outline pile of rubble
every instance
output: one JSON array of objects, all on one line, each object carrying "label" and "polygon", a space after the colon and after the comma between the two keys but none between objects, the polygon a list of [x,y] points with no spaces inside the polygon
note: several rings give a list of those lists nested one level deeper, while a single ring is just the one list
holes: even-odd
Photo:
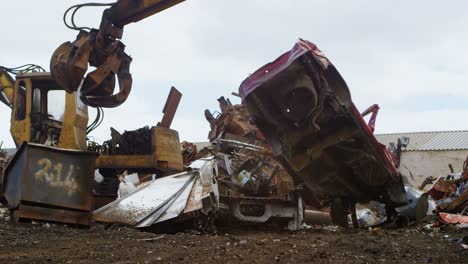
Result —
[{"label": "pile of rubble", "polygon": [[[397,223],[401,226],[407,226],[413,224],[419,224],[426,223],[425,228],[429,230],[436,229],[446,226],[452,226],[458,228],[468,228],[468,156],[464,163],[462,172],[453,172],[449,175],[436,177],[428,176],[419,187],[412,186],[407,180],[405,184],[405,188],[409,204],[400,208],[396,208],[399,218]],[[385,224],[387,220],[387,213],[384,205],[374,201],[370,203],[361,205],[360,204],[357,212],[360,226],[365,227],[372,227]]]},{"label": "pile of rubble", "polygon": [[445,176],[441,176],[437,178],[428,177],[419,188],[422,190],[428,185],[432,185],[428,192],[429,196],[435,201],[436,207],[435,212],[439,215],[441,223],[446,224],[455,224],[459,227],[468,227],[468,156],[464,163],[462,171]]},{"label": "pile of rubble", "polygon": [[256,126],[245,105],[241,104],[233,105],[227,98],[222,97],[218,99],[220,110],[215,117],[209,110],[205,110],[205,116],[211,127],[208,137],[213,146],[211,152],[214,156],[218,165],[218,183],[221,208],[226,208],[233,217],[240,221],[261,223],[266,222],[272,218],[282,218],[289,219],[289,229],[295,230],[301,228],[302,222],[302,195],[300,187],[295,185],[292,177],[275,157],[263,134]]},{"label": "pile of rubble", "polygon": [[205,110],[205,116],[211,128],[208,137],[210,141],[209,145],[198,149],[196,143],[182,142],[182,155],[186,172],[155,179],[144,182],[138,182],[138,175],[122,175],[122,181],[119,187],[119,199],[93,212],[94,221],[124,224],[139,228],[158,228],[155,224],[165,222],[165,224],[177,223],[195,220],[199,227],[209,230],[216,230],[216,221],[224,224],[231,222],[256,224],[270,222],[285,223],[289,230],[297,230],[308,226],[304,223],[304,218],[313,223],[330,223],[330,218],[327,212],[304,210],[303,190],[301,184],[296,183],[291,175],[273,153],[261,131],[256,126],[245,105],[241,104],[232,104],[229,99],[222,97],[218,99],[220,110],[215,116],[210,110]]},{"label": "pile of rubble", "polygon": [[[388,147],[378,142],[373,133],[379,107],[375,104],[361,114],[352,101],[348,87],[334,66],[313,43],[301,39],[291,50],[258,70],[241,83],[239,90],[242,103],[234,104],[225,97],[218,98],[220,111],[205,110],[204,115],[210,126],[208,135],[209,145],[198,148],[194,143],[182,142],[180,153],[178,133],[169,129],[182,94],[172,88],[164,111],[164,118],[158,126],[120,133],[112,129],[112,139],[101,144],[91,144],[93,152],[86,158],[93,161],[96,155],[106,156],[137,157],[145,163],[142,170],[136,170],[139,166],[130,163],[132,169],[105,170],[106,159],[101,160],[101,166],[88,166],[86,173],[95,173],[94,188],[89,181],[81,183],[86,195],[86,211],[80,211],[82,223],[89,224],[89,215],[95,221],[113,224],[123,224],[138,228],[173,227],[189,222],[207,230],[216,230],[216,223],[238,222],[254,224],[271,222],[285,224],[291,231],[309,227],[304,223],[323,224],[331,223],[344,227],[372,227],[382,225],[408,226],[414,223],[421,223],[435,211],[445,223],[467,224],[468,198],[468,158],[463,172],[436,179],[429,178],[426,183],[434,183],[428,194],[404,182],[404,178],[398,170],[399,156]],[[167,170],[157,170],[150,166],[160,149],[166,149],[171,161],[165,161]],[[48,187],[53,179],[47,172],[41,184]],[[0,174],[7,158],[0,153]],[[54,150],[64,159],[64,155],[76,155],[63,150]],[[77,192],[74,197],[80,204],[84,195]],[[97,205],[98,194],[108,199]],[[362,117],[371,113],[368,123]],[[30,188],[44,190],[31,183]],[[11,200],[18,200],[16,195],[10,195]],[[109,179],[117,184],[106,184]],[[57,187],[65,182],[54,182]],[[9,209],[17,208],[13,202]]]}]

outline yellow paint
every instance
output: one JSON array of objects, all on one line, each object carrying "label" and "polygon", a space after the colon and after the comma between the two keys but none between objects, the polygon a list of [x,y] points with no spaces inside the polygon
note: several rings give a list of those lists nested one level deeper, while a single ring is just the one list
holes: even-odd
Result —
[{"label": "yellow paint", "polygon": [[[31,121],[30,117],[31,111],[31,101],[32,97],[31,80],[27,78],[26,79],[16,80],[13,101],[13,110],[11,116],[11,121],[10,132],[17,147],[18,147],[24,142],[30,142],[31,136]],[[20,113],[24,107],[25,112],[24,119],[20,118],[21,114]]]},{"label": "yellow paint", "polygon": [[168,171],[183,171],[183,163],[182,154],[180,150],[180,143],[177,131],[162,127],[152,127],[152,155],[102,155],[97,158],[96,163],[96,168],[131,168],[140,169],[149,168],[147,169],[156,168]]},{"label": "yellow paint", "polygon": [[[33,73],[19,76],[14,85],[13,108],[11,119],[10,131],[17,148],[24,142],[42,143],[40,142],[34,142],[31,133],[32,92],[35,84],[42,83],[46,83],[52,85],[47,89],[61,89],[55,83],[49,73]],[[87,150],[86,133],[86,127],[88,123],[88,115],[87,106],[79,102],[78,96],[76,92],[73,93],[65,93],[63,100],[65,100],[65,107],[63,119],[61,126],[59,140],[57,147],[65,149]],[[24,113],[23,118],[19,118],[22,110]],[[42,104],[48,102],[43,99]]]},{"label": "yellow paint", "polygon": [[49,176],[48,172],[51,166],[51,163],[49,159],[40,159],[37,163],[38,167],[42,167],[34,174],[34,178],[35,176],[36,180],[41,179],[48,179],[49,177]]},{"label": "yellow paint", "polygon": [[62,188],[67,191],[67,195],[72,195],[78,191],[78,185],[76,181],[75,173],[76,169],[74,165],[72,164],[69,165],[66,173],[63,173],[63,164],[59,162],[54,165],[48,158],[44,158],[37,161],[38,170],[33,174],[37,181],[41,181],[45,183],[49,186],[55,188]]},{"label": "yellow paint", "polygon": [[62,125],[62,129],[60,134],[59,143],[58,147],[68,149],[87,150],[86,132],[86,128],[88,123],[88,114],[87,107],[83,104],[78,104],[79,99],[77,93],[73,92],[74,93],[66,93],[65,98],[65,108],[64,117]]},{"label": "yellow paint", "polygon": [[174,170],[181,171],[183,170],[183,162],[182,153],[180,149],[180,144],[178,132],[174,130],[162,127],[157,127],[152,127],[152,150],[154,154],[155,158],[157,162],[157,167]]},{"label": "yellow paint", "polygon": [[3,93],[6,97],[10,104],[14,103],[13,102],[14,86],[15,86],[14,81],[8,73],[0,71],[0,93]]},{"label": "yellow paint", "polygon": [[154,155],[102,155],[97,158],[96,163],[96,168],[155,168],[157,164]]}]

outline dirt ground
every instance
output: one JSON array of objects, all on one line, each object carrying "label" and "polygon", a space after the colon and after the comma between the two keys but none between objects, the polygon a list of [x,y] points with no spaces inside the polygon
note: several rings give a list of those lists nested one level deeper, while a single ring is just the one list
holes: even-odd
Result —
[{"label": "dirt ground", "polygon": [[402,229],[391,229],[371,231],[367,230],[345,230],[332,227],[315,227],[309,230],[297,232],[282,230],[268,231],[261,228],[223,230],[216,234],[201,234],[195,231],[173,234],[158,234],[140,231],[124,227],[113,227],[106,230],[103,225],[95,225],[90,229],[77,229],[62,225],[42,223],[28,223],[12,224],[0,223],[0,263],[224,263],[352,263],[468,263],[468,251],[452,240],[468,235],[468,230],[421,231],[416,228]]}]

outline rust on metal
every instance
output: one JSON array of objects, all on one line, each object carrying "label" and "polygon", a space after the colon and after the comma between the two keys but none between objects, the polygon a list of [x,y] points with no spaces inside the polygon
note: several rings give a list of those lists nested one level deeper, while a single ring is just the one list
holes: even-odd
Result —
[{"label": "rust on metal", "polygon": [[352,101],[350,92],[345,82],[334,66],[314,43],[300,39],[292,49],[259,69],[242,82],[239,92],[251,115],[255,118],[257,126],[267,139],[277,157],[281,159],[283,165],[289,167],[295,178],[302,180],[305,186],[305,193],[313,193],[323,202],[332,202],[332,217],[339,215],[340,224],[347,225],[347,214],[353,211],[353,203],[374,200],[381,200],[393,207],[405,205],[407,201],[401,177],[397,169],[396,157],[377,141],[373,133],[378,106],[374,105],[367,113],[373,113],[370,124],[366,124]]},{"label": "rust on metal", "polygon": [[19,208],[13,211],[13,216],[16,221],[23,219],[30,219],[47,221],[81,225],[85,226],[90,225],[90,211],[77,211],[68,209],[56,208],[47,208],[35,205],[31,206],[26,204],[21,204]]},{"label": "rust on metal", "polygon": [[241,137],[247,139],[247,141],[252,143],[256,140],[265,141],[265,138],[258,128],[254,124],[252,118],[244,104],[233,105],[229,100],[224,97],[220,97],[218,100],[221,112],[219,116],[214,117],[209,110],[205,110],[205,117],[210,124],[211,130],[209,133],[209,138],[212,142],[220,133],[230,134],[234,137]]},{"label": "rust on metal", "polygon": [[42,145],[23,143],[11,161],[5,172],[1,195],[3,203],[10,209],[15,209],[17,215],[23,218],[41,219],[60,222],[85,224],[84,218],[93,208],[93,196],[92,189],[94,176],[96,153],[85,151],[66,150]]},{"label": "rust on metal", "polygon": [[114,129],[111,129],[112,139],[104,142],[102,145],[92,145],[94,151],[100,154],[96,161],[96,167],[100,169],[118,169],[136,171],[142,171],[155,173],[160,172],[166,173],[171,172],[179,172],[183,170],[183,159],[180,150],[180,144],[178,132],[171,129],[159,126],[149,127],[147,126],[136,130],[126,131],[121,134]]},{"label": "rust on metal", "polygon": [[96,168],[123,168],[127,169],[132,168],[152,168],[156,167],[157,163],[153,155],[130,155],[132,156],[126,155],[102,155],[97,158],[96,163]]},{"label": "rust on metal", "polygon": [[166,128],[170,128],[171,125],[183,94],[174,87],[171,87],[171,89],[163,109],[163,117],[161,121],[158,125],[159,126]]},{"label": "rust on metal", "polygon": [[183,161],[184,165],[188,165],[192,162],[207,156],[212,152],[211,146],[204,147],[200,149],[193,143],[185,141],[181,142]]},{"label": "rust on metal", "polygon": [[[302,194],[293,178],[281,164],[275,158],[271,149],[244,104],[232,104],[230,100],[220,96],[218,100],[221,112],[213,115],[209,110],[205,110],[205,118],[210,124],[209,138],[213,147],[210,152],[215,155],[218,165],[218,173],[216,178],[218,183],[220,207],[228,209],[228,214],[240,221],[247,222],[265,222],[272,218],[277,217],[289,220],[288,228],[295,230],[301,228],[303,212]],[[197,149],[188,143],[183,146],[183,152],[189,159]]]},{"label": "rust on metal", "polygon": [[[178,4],[184,0],[147,0],[143,1],[121,0],[107,6],[111,7],[104,10],[99,29],[91,29],[79,28],[74,25],[73,18],[77,10],[81,7],[94,4],[84,4],[72,6],[64,15],[65,20],[68,13],[75,8],[72,14],[72,26],[66,24],[69,28],[81,30],[74,42],[65,42],[56,49],[51,59],[50,66],[51,72],[58,84],[69,92],[76,92],[81,87],[80,92],[84,103],[94,107],[117,107],[125,101],[130,93],[132,85],[132,78],[130,71],[131,57],[125,53],[125,46],[121,41],[124,26],[129,23],[138,21]],[[89,65],[97,68],[86,75]],[[114,93],[116,81],[119,85],[119,91]]]},{"label": "rust on metal", "polygon": [[[223,158],[228,155],[229,162],[222,160],[218,166],[229,175],[222,177],[218,177],[221,183],[220,188],[222,194],[227,193],[233,194],[241,192],[251,195],[258,195],[266,190],[262,188],[270,189],[270,194],[286,195],[294,190],[294,181],[281,164],[274,159],[273,154],[263,135],[256,126],[245,105],[241,104],[232,104],[229,99],[221,96],[218,100],[221,113],[215,117],[206,109],[205,116],[211,127],[209,134],[209,138],[216,146],[215,152],[218,157]],[[251,182],[247,184],[241,181],[247,181],[245,177],[253,177]],[[257,176],[259,180],[252,180]],[[229,187],[224,188],[225,184]]]},{"label": "rust on metal", "polygon": [[[51,60],[51,71],[52,75],[59,85],[69,92],[77,92],[83,80],[81,87],[81,93],[83,102],[94,107],[116,107],[123,103],[127,98],[131,90],[132,78],[129,70],[131,61],[131,57],[124,52],[124,46],[120,41],[116,40],[110,41],[108,40],[100,42],[101,47],[98,51],[94,42],[101,37],[100,34],[104,28],[100,31],[93,31],[89,32],[81,31],[76,40],[72,42],[64,42],[54,53]],[[86,72],[88,68],[88,61],[91,66],[96,67],[96,70],[92,71],[85,77]],[[114,94],[114,89],[117,77],[119,85],[119,92]],[[101,26],[107,26],[104,22]]]}]

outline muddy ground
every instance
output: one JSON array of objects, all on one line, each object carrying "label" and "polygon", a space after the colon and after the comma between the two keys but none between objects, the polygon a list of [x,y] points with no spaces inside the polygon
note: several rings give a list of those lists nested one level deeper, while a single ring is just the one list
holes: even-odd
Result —
[{"label": "muddy ground", "polygon": [[261,230],[265,228],[250,228],[220,230],[217,235],[211,234],[202,234],[197,231],[190,231],[174,234],[159,234],[138,231],[130,228],[115,226],[107,229],[102,225],[95,225],[90,229],[78,229],[62,225],[41,223],[26,223],[14,224],[0,223],[0,263],[224,263],[365,263],[468,263],[468,250],[463,249],[461,245],[450,241],[468,235],[468,230],[456,230],[422,231],[417,228],[401,229],[382,229],[374,231],[364,230],[345,230],[332,227],[315,227],[307,231],[293,232],[279,229],[273,230]]}]

